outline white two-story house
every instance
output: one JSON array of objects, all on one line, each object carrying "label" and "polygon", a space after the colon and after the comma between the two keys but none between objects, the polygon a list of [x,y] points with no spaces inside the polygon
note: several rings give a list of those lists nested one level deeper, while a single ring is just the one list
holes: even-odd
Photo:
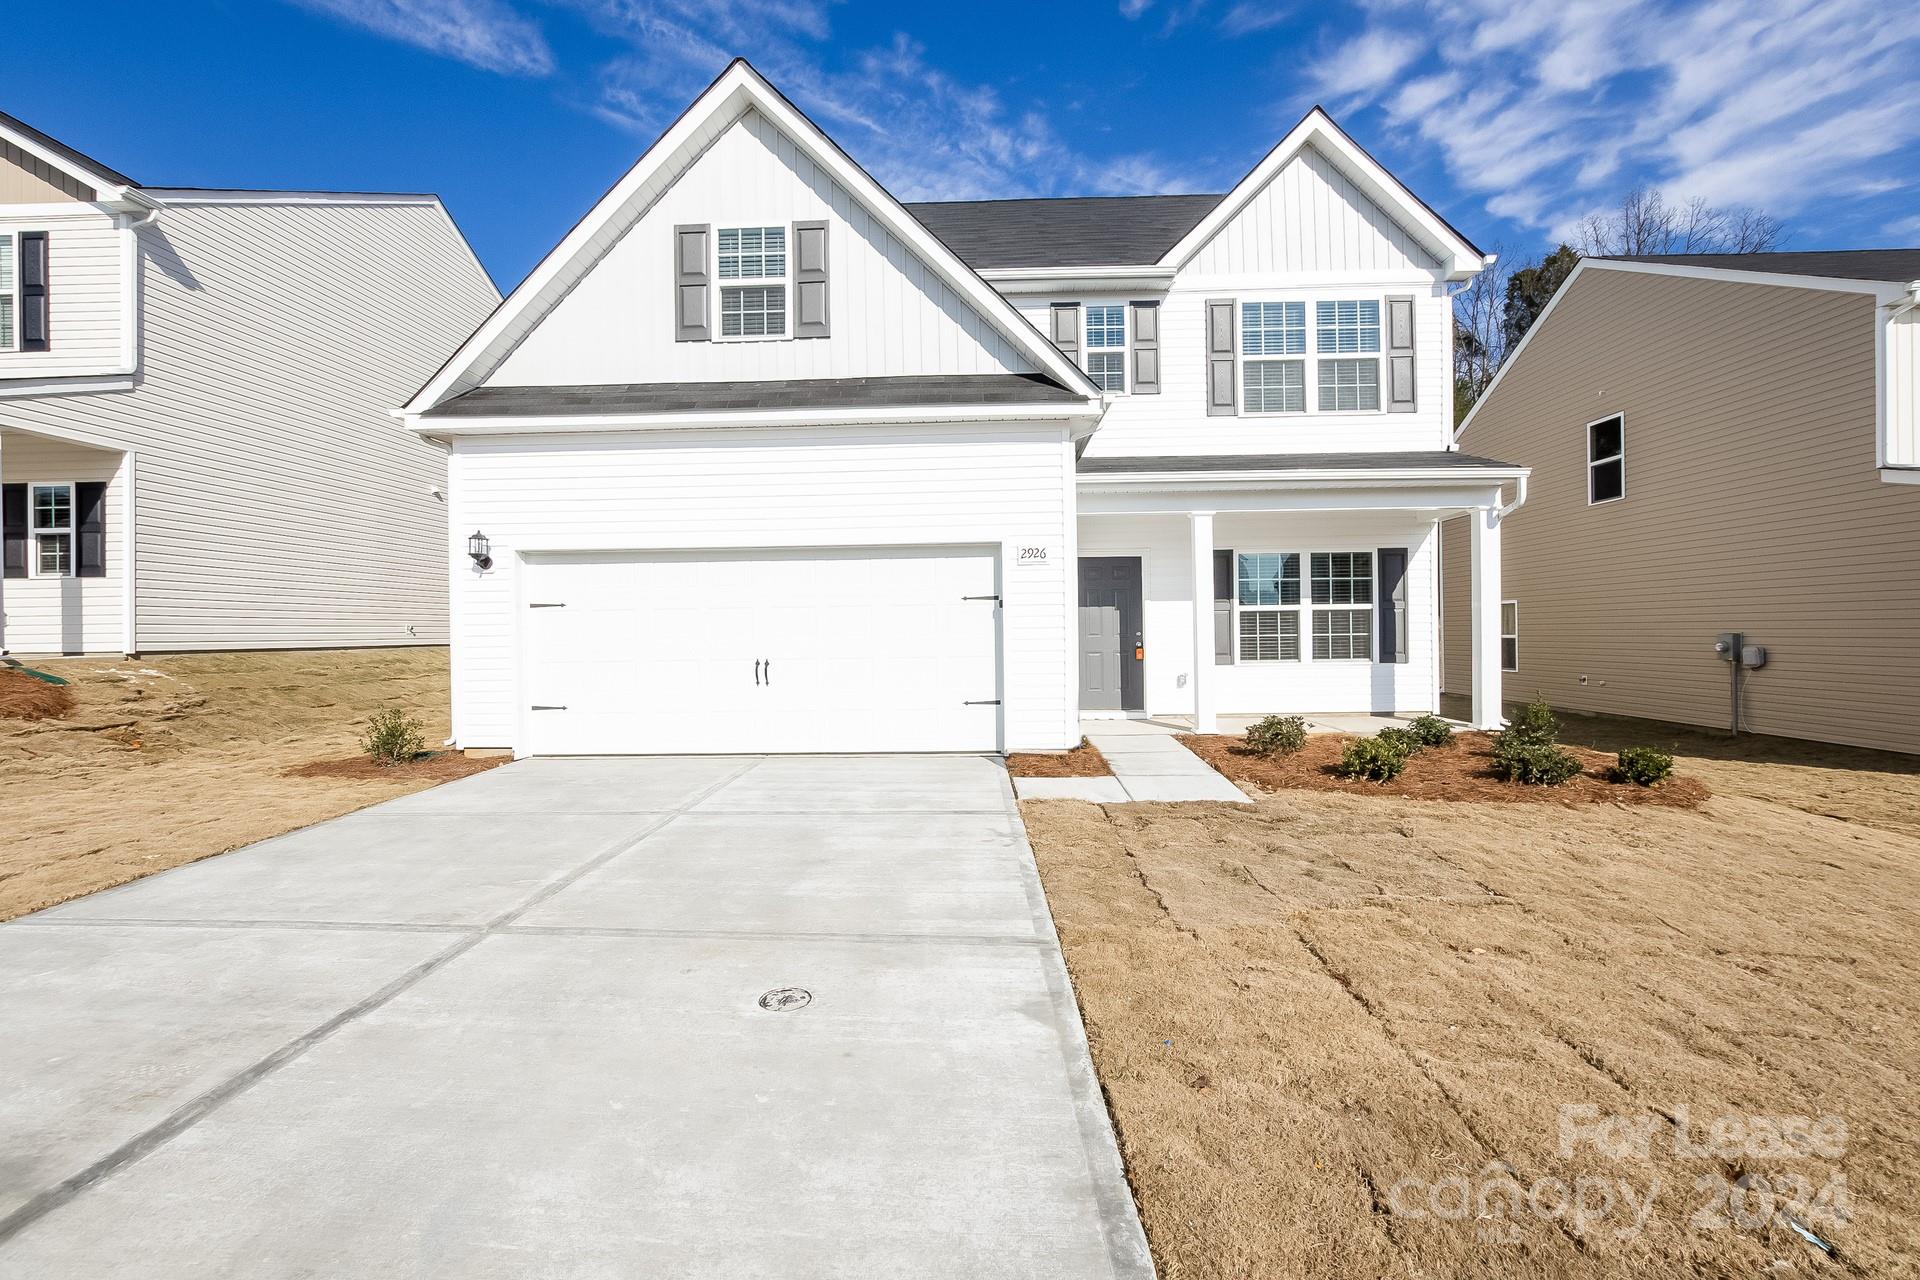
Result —
[{"label": "white two-story house", "polygon": [[1221,713],[1432,710],[1438,698],[1438,522],[1471,516],[1475,655],[1497,673],[1501,488],[1524,471],[1451,450],[1450,293],[1488,260],[1315,109],[1226,195],[901,204],[746,63],[733,63],[401,412],[412,429],[450,448],[455,731],[461,745],[538,753],[1061,749],[1079,741],[1083,716],[1182,716],[1211,731]]},{"label": "white two-story house", "polygon": [[0,652],[18,655],[441,644],[447,636],[443,451],[399,427],[390,413],[498,301],[498,294],[437,199],[426,195],[188,189],[145,186],[9,116],[0,118]]}]

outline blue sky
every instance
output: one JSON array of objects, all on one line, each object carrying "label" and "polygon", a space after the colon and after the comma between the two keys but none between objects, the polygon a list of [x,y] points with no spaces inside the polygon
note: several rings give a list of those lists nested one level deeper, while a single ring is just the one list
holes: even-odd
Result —
[{"label": "blue sky", "polygon": [[1793,248],[1920,244],[1920,5],[1881,0],[1376,0],[1344,7],[1297,0],[986,0],[938,7],[837,0],[109,0],[84,7],[16,6],[9,14],[9,66],[0,107],[151,185],[430,190],[441,194],[502,286],[511,287],[734,53],[746,55],[902,199],[1225,190],[1316,100],[1455,225],[1512,260],[1532,254],[1638,180],[1717,203],[1755,205],[1784,219]]}]

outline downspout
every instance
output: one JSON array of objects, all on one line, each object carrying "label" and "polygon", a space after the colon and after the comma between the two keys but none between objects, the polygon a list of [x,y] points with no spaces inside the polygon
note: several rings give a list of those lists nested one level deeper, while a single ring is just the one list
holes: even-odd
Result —
[{"label": "downspout", "polygon": [[1512,502],[1498,508],[1492,513],[1491,522],[1497,525],[1526,502],[1528,493],[1528,474],[1524,473],[1517,477],[1515,498]]}]

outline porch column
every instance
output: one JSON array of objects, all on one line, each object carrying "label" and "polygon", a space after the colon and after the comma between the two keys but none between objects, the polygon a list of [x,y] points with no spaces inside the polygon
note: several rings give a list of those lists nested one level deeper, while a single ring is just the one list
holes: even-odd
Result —
[{"label": "porch column", "polygon": [[1503,682],[1501,656],[1501,529],[1495,518],[1496,509],[1489,507],[1471,510],[1471,542],[1472,721],[1475,728],[1491,730],[1502,728]]},{"label": "porch column", "polygon": [[1191,538],[1193,659],[1191,677],[1193,696],[1194,733],[1211,734],[1216,733],[1215,692],[1212,686],[1214,637],[1212,598],[1214,539],[1213,512],[1189,512]]}]

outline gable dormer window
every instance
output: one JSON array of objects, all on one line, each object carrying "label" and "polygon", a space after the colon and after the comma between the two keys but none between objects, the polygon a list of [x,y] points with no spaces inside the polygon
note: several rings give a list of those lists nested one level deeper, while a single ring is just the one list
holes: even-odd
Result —
[{"label": "gable dormer window", "polygon": [[787,234],[784,226],[720,228],[717,235],[717,275],[720,282],[720,338],[774,338],[787,336]]}]

